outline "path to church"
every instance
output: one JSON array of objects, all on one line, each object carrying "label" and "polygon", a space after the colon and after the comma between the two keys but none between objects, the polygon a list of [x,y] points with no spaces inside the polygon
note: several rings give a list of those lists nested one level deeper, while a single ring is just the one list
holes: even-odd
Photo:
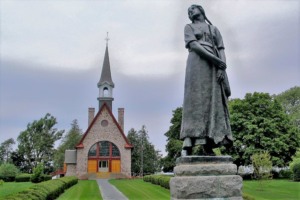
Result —
[{"label": "path to church", "polygon": [[106,200],[128,200],[121,192],[108,182],[108,179],[98,179],[97,182],[100,188],[101,194],[103,199]]}]

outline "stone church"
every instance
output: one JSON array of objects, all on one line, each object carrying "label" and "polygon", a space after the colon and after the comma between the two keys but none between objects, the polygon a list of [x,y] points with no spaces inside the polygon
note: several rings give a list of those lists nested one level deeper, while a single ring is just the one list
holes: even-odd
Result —
[{"label": "stone church", "polygon": [[97,98],[99,103],[99,108],[95,116],[95,108],[88,108],[88,127],[77,146],[76,145],[76,150],[66,150],[65,155],[65,176],[76,176],[81,179],[92,178],[124,177],[131,177],[131,151],[133,147],[129,142],[124,132],[124,108],[118,108],[118,122],[112,113],[113,99],[113,89],[115,85],[112,80],[109,58],[108,47],[107,43],[104,58],[100,79],[97,85],[99,89],[99,97]]}]

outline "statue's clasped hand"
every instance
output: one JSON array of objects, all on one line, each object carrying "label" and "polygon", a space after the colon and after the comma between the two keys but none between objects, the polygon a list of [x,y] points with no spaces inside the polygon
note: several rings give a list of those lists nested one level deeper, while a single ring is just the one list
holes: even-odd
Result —
[{"label": "statue's clasped hand", "polygon": [[217,74],[217,82],[220,83],[224,80],[225,76],[225,74],[224,70],[218,69]]}]

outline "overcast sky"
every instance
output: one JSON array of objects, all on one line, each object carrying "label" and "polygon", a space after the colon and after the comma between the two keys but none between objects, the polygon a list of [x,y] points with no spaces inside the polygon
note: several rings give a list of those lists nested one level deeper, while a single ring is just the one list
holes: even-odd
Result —
[{"label": "overcast sky", "polygon": [[228,74],[232,90],[232,98],[243,98],[247,92],[267,92],[271,94],[278,94],[294,86],[300,86],[300,39],[300,0],[211,0],[201,1],[173,0],[87,0],[83,1],[69,0],[18,0],[0,0],[0,57],[1,61],[0,76],[0,143],[12,137],[16,139],[20,132],[26,129],[28,123],[42,118],[47,112],[57,118],[56,128],[69,130],[72,120],[77,119],[80,127],[84,132],[87,128],[88,107],[98,108],[98,85],[104,57],[106,32],[109,32],[109,54],[113,81],[115,82],[113,109],[116,119],[118,107],[125,107],[125,134],[131,128],[140,129],[142,125],[146,125],[150,139],[157,149],[165,151],[166,138],[164,134],[169,128],[173,110],[182,105],[185,65],[188,53],[184,46],[183,31],[185,24],[190,23],[187,14],[188,7],[192,4],[202,5],[208,18],[220,31],[223,37],[227,59]]}]

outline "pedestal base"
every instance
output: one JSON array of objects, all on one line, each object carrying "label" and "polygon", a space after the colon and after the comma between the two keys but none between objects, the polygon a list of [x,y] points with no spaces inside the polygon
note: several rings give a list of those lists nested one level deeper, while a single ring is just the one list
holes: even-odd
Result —
[{"label": "pedestal base", "polygon": [[209,199],[214,200],[242,200],[242,178],[238,175],[236,175],[237,171],[236,165],[232,164],[232,159],[228,156],[188,156],[184,157],[180,157],[177,161],[177,165],[174,169],[175,177],[171,178],[170,185],[171,199],[175,200],[188,199],[201,199],[205,200]]}]

